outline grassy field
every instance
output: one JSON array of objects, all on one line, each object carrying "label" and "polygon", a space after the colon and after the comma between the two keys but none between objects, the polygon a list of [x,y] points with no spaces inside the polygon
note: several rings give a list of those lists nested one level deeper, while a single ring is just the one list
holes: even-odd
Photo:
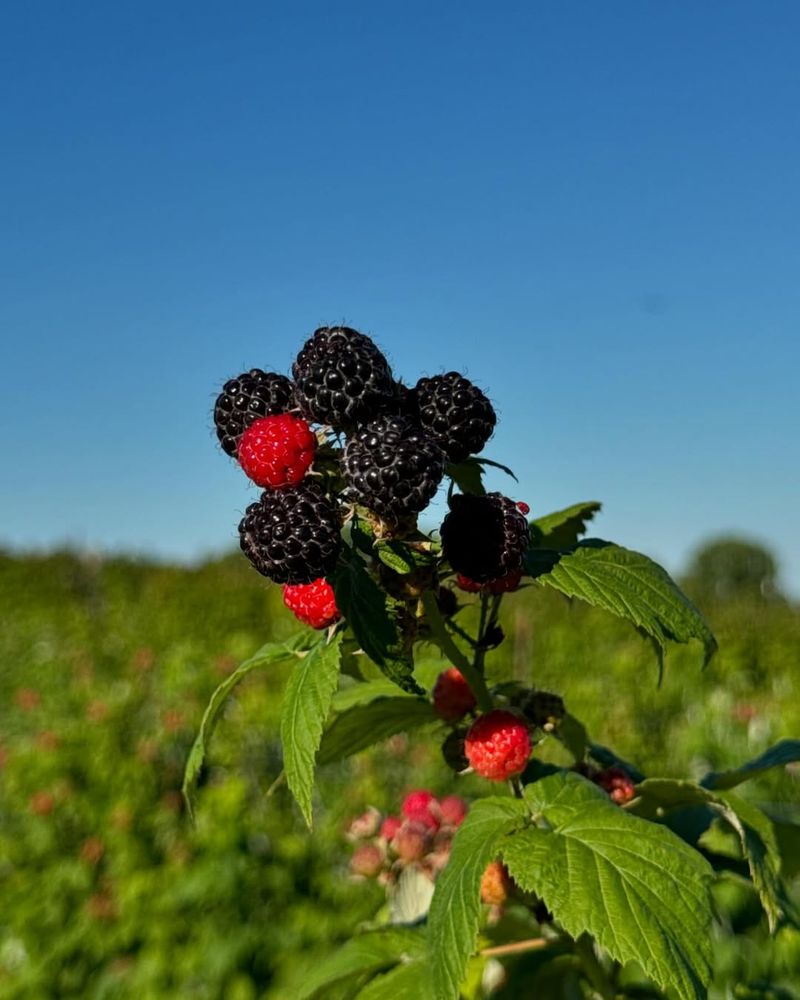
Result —
[{"label": "grassy field", "polygon": [[[391,811],[411,784],[469,795],[476,779],[454,778],[422,739],[393,738],[385,747],[322,771],[313,834],[308,834],[284,790],[264,796],[281,767],[276,723],[287,667],[252,674],[224,713],[199,797],[197,826],[189,824],[179,792],[185,759],[210,693],[238,662],[268,640],[288,636],[296,625],[279,598],[236,556],[194,569],[59,554],[27,558],[0,556],[0,765],[3,785],[0,800],[0,996],[10,998],[290,998],[307,967],[375,913],[383,896],[378,886],[349,879],[346,821],[370,804]],[[596,739],[649,773],[693,777],[740,763],[783,737],[800,736],[800,609],[783,601],[730,601],[705,607],[721,650],[704,672],[700,647],[670,649],[662,687],[652,649],[626,624],[533,587],[507,599],[503,624],[508,639],[488,660],[492,678],[517,678],[559,693]],[[799,936],[789,929],[769,948],[751,898],[735,887],[725,913],[745,935],[718,949],[716,996],[728,996],[734,985],[776,976],[790,988],[800,960]],[[788,766],[743,787],[742,792],[780,815],[797,814],[800,773]]]}]

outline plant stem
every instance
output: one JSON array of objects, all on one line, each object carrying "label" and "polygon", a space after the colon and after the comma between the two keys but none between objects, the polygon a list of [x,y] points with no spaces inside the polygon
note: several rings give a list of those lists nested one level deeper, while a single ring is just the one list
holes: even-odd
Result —
[{"label": "plant stem", "polygon": [[481,950],[479,954],[485,957],[508,955],[543,949],[553,944],[552,940],[542,937],[518,941],[502,945],[489,947]]},{"label": "plant stem", "polygon": [[475,695],[478,705],[482,711],[491,711],[493,707],[493,700],[478,665],[480,650],[476,655],[475,665],[462,653],[448,633],[433,592],[429,590],[424,593],[422,598],[428,624],[435,640],[444,654],[461,672]]}]

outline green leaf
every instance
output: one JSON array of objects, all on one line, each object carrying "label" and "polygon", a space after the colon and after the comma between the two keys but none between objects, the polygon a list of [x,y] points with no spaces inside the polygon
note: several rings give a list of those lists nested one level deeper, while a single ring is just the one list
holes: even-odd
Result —
[{"label": "green leaf", "polygon": [[312,796],[314,781],[315,756],[320,744],[323,729],[338,682],[342,635],[341,631],[327,644],[323,638],[294,667],[285,691],[281,714],[280,733],[287,784],[298,804],[309,827],[312,825]]},{"label": "green leaf", "polygon": [[327,960],[315,965],[305,976],[298,1000],[311,1000],[324,988],[356,974],[385,969],[395,965],[405,958],[422,958],[425,952],[425,937],[420,931],[404,928],[394,928],[386,930],[373,931],[352,938],[339,948],[337,952]]},{"label": "green leaf", "polygon": [[269,643],[260,648],[255,654],[240,664],[214,691],[202,718],[200,727],[188,757],[184,773],[182,790],[189,815],[194,818],[194,797],[209,745],[221,711],[228,697],[236,686],[255,668],[269,666],[294,656],[295,652],[289,644]]},{"label": "green leaf", "polygon": [[473,952],[481,916],[480,881],[487,864],[497,856],[497,847],[503,836],[524,821],[527,811],[523,802],[510,798],[491,797],[477,800],[456,833],[449,861],[437,881],[428,917],[430,969],[436,1000],[457,1000],[468,961]]},{"label": "green leaf", "polygon": [[590,539],[580,543],[571,551],[562,554],[550,571],[537,576],[536,582],[609,611],[631,622],[652,639],[663,649],[667,641],[686,642],[697,638],[704,644],[706,664],[717,648],[716,640],[700,613],[662,567],[644,555],[598,539]]},{"label": "green leaf", "polygon": [[426,962],[412,961],[400,964],[388,972],[376,976],[357,994],[354,1000],[402,1000],[406,998],[417,1000],[430,1000],[432,993],[430,981],[430,969]]},{"label": "green leaf", "polygon": [[638,800],[635,811],[655,816],[654,806],[663,810],[677,809],[705,805],[722,817],[738,836],[742,853],[772,930],[792,909],[780,876],[781,860],[774,829],[769,818],[754,805],[728,792],[709,790],[696,783],[685,780],[651,778],[640,783],[636,789]]},{"label": "green leaf", "polygon": [[637,961],[648,975],[663,988],[673,987],[684,1000],[704,999],[711,972],[710,908],[709,887],[712,870],[703,858],[666,828],[631,815],[614,805],[600,789],[577,774],[568,772],[547,777],[525,788],[525,798],[547,828],[528,828],[506,837],[501,846],[502,857],[521,888],[539,895],[562,927],[575,938],[587,932],[618,962]]},{"label": "green leaf", "polygon": [[[398,690],[396,684],[384,678],[349,684],[340,688],[333,697],[332,707],[338,714],[356,705],[372,701],[379,697],[398,697]],[[403,695],[407,698],[412,698],[412,695]]]},{"label": "green leaf", "polygon": [[699,783],[704,787],[710,789],[727,789],[732,788],[763,773],[772,768],[782,766],[800,760],[800,740],[785,739],[770,748],[756,758],[735,769],[721,772],[711,772],[703,777]]},{"label": "green leaf", "polygon": [[515,474],[512,469],[505,465],[484,457],[476,457],[475,460],[479,465],[498,469],[509,476],[517,482],[519,482],[518,478]]},{"label": "green leaf", "polygon": [[800,825],[799,825],[781,817],[770,816],[781,858],[781,870],[787,879],[792,879],[800,873]]},{"label": "green leaf", "polygon": [[483,485],[482,478],[483,471],[482,466],[475,458],[469,458],[459,464],[446,464],[445,473],[459,488],[462,492],[477,495],[484,495],[486,491]]},{"label": "green leaf", "polygon": [[364,652],[383,671],[385,675],[402,689],[415,694],[424,693],[413,678],[413,662],[402,650],[401,638],[391,602],[369,574],[359,556],[350,550],[349,560],[337,570],[333,583],[337,604]]},{"label": "green leaf", "polygon": [[584,760],[588,746],[588,740],[586,728],[580,721],[569,713],[566,713],[556,726],[555,735],[578,763]]},{"label": "green leaf", "polygon": [[438,720],[431,705],[427,700],[405,696],[379,697],[365,704],[355,705],[335,718],[323,736],[318,759],[320,765],[343,759],[401,732],[405,732]]},{"label": "green leaf", "polygon": [[587,524],[601,509],[601,502],[589,501],[580,503],[531,521],[530,528],[532,546],[556,551],[573,547],[585,532]]},{"label": "green leaf", "polygon": [[790,915],[792,908],[780,876],[781,859],[774,830],[769,819],[758,807],[728,792],[717,792],[715,797],[721,804],[722,815],[739,836],[743,854],[748,864],[752,880],[765,911],[770,929],[773,933],[782,919]]},{"label": "green leaf", "polygon": [[375,553],[384,564],[397,573],[403,575],[409,574],[420,568],[432,565],[435,559],[430,551],[404,542],[392,540],[382,540],[375,545]]}]

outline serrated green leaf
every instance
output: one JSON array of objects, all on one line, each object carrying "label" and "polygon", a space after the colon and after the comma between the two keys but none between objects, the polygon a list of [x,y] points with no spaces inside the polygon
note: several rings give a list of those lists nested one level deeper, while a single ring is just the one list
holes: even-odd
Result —
[{"label": "serrated green leaf", "polygon": [[663,988],[674,987],[683,1000],[703,1000],[711,973],[711,907],[708,888],[713,871],[703,858],[666,828],[631,815],[614,805],[600,788],[573,772],[549,776],[525,788],[525,799],[548,828],[527,828],[504,838],[500,852],[514,879],[526,890],[538,894],[559,923],[575,938],[587,932],[619,962],[637,961],[648,975]]},{"label": "serrated green leaf", "polygon": [[602,508],[601,502],[589,501],[579,503],[531,521],[530,528],[532,546],[557,551],[573,547],[586,530],[587,524]]},{"label": "serrated green leaf", "polygon": [[729,792],[717,791],[714,798],[723,804],[722,814],[739,836],[744,856],[747,861],[752,880],[765,911],[770,929],[773,933],[780,921],[791,914],[792,909],[780,876],[781,859],[774,830],[768,817],[756,806]]},{"label": "serrated green leaf", "polygon": [[356,995],[355,1000],[402,1000],[406,998],[410,1000],[429,1000],[433,997],[430,981],[430,971],[427,963],[420,961],[412,961],[400,964],[388,972],[380,974],[374,978]]},{"label": "serrated green leaf", "polygon": [[737,768],[721,772],[712,772],[706,775],[701,779],[700,784],[705,788],[722,790],[732,788],[773,768],[785,765],[800,760],[800,740],[785,739],[776,744],[754,759]]},{"label": "serrated green leaf", "polygon": [[252,656],[240,664],[214,691],[203,715],[199,730],[188,757],[184,772],[182,791],[189,815],[194,817],[194,796],[213,732],[224,704],[235,687],[255,668],[268,666],[289,658],[296,654],[289,644],[270,643],[263,646]]},{"label": "serrated green leaf", "polygon": [[333,583],[337,604],[365,654],[380,668],[385,675],[402,689],[415,694],[424,693],[413,678],[413,662],[402,650],[401,638],[391,602],[367,571],[361,558],[351,551],[347,560],[336,572]]},{"label": "serrated green leaf", "polygon": [[324,734],[318,756],[319,764],[330,763],[359,752],[400,732],[405,732],[438,720],[429,701],[407,696],[379,697],[370,702],[353,706],[336,717]]},{"label": "serrated green leaf", "polygon": [[528,811],[522,801],[509,798],[491,797],[479,800],[474,804],[455,836],[448,864],[439,876],[428,916],[430,968],[436,1000],[457,1000],[468,961],[473,952],[481,916],[480,881],[487,864],[496,857],[498,844],[504,835],[524,821]]},{"label": "serrated green leaf", "polygon": [[706,664],[717,648],[717,643],[709,627],[700,613],[662,567],[644,555],[598,539],[591,539],[579,543],[573,550],[562,554],[550,570],[536,577],[536,582],[606,610],[631,622],[663,648],[667,641],[686,642],[695,638],[703,642]]},{"label": "serrated green leaf", "polygon": [[425,953],[425,938],[422,931],[398,927],[385,930],[369,932],[350,939],[329,959],[313,967],[304,978],[298,1000],[311,1000],[324,988],[356,974],[387,969],[405,959],[422,958]]},{"label": "serrated green leaf", "polygon": [[477,495],[484,495],[486,491],[483,485],[482,477],[483,471],[481,464],[474,458],[469,458],[462,462],[457,464],[450,463],[446,465],[445,473],[459,488],[462,492]]},{"label": "serrated green leaf", "polygon": [[780,876],[781,860],[774,829],[768,817],[754,805],[728,792],[708,789],[688,780],[650,778],[637,785],[637,812],[655,816],[652,806],[667,810],[705,805],[722,817],[739,838],[742,855],[747,863],[753,883],[765,910],[770,927],[773,931],[780,920],[792,911]]},{"label": "serrated green leaf", "polygon": [[315,759],[339,676],[342,634],[338,633],[329,643],[322,640],[301,658],[292,671],[285,691],[281,714],[280,732],[287,785],[294,796],[309,827],[312,825],[312,799]]}]

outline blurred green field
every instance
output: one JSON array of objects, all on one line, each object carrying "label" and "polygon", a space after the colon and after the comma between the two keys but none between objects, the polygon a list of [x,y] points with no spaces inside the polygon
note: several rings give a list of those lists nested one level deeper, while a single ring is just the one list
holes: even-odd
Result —
[{"label": "blurred green field", "polygon": [[[279,587],[268,588],[236,555],[192,570],[125,559],[98,560],[66,554],[21,558],[0,555],[0,890],[0,998],[204,998],[292,1000],[304,971],[377,911],[383,896],[377,885],[350,880],[344,827],[369,804],[391,811],[410,785],[470,795],[476,779],[452,777],[425,736],[396,737],[379,750],[322,770],[312,835],[283,789],[264,795],[282,768],[276,723],[287,666],[255,673],[237,690],[218,729],[198,802],[198,826],[189,824],[179,792],[185,759],[210,693],[238,662],[266,642],[295,632],[295,620],[282,608]],[[690,777],[741,763],[781,738],[800,736],[800,609],[786,601],[736,597],[703,605],[720,643],[720,652],[703,672],[700,647],[671,648],[661,688],[654,652],[628,625],[531,586],[507,599],[503,623],[508,639],[487,661],[492,679],[516,678],[562,694],[570,711],[585,722],[592,737],[649,773]],[[733,884],[720,888],[721,917],[743,934],[719,942],[715,996],[730,996],[735,984],[776,978],[790,988],[800,982],[800,939],[789,929],[767,947],[759,913],[747,891]],[[790,766],[743,786],[742,792],[778,816],[798,816],[800,771]]]}]

